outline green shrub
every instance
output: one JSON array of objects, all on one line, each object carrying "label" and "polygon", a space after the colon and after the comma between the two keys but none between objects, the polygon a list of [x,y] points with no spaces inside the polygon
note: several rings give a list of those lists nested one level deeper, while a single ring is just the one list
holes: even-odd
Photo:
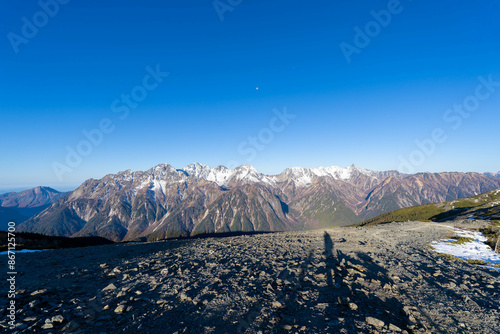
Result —
[{"label": "green shrub", "polygon": [[458,258],[450,254],[442,253],[437,253],[441,256],[447,258],[451,260],[460,260],[460,258]]},{"label": "green shrub", "polygon": [[461,237],[453,236],[452,239],[456,239],[450,243],[454,244],[458,244],[461,245],[467,243],[475,241],[475,239],[474,238],[466,237]]}]

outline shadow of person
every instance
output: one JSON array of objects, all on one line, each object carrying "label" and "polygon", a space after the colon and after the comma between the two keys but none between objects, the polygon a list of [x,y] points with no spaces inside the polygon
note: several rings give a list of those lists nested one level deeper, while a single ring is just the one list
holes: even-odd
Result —
[{"label": "shadow of person", "polygon": [[325,254],[326,258],[333,258],[333,242],[329,233],[325,231],[324,234],[324,246]]},{"label": "shadow of person", "polygon": [[[362,252],[345,253],[334,247],[334,242],[341,242],[346,240],[334,241],[329,233],[325,231],[323,236],[325,261],[325,271],[327,282],[326,286],[317,285],[313,287],[319,294],[314,306],[310,304],[308,317],[319,332],[338,332],[352,333],[363,331],[363,324],[368,316],[382,320],[387,325],[392,324],[402,329],[409,329],[410,321],[403,311],[403,304],[394,296],[388,292],[384,292],[383,286],[393,286],[394,284],[387,270],[375,262],[371,256]],[[319,305],[325,306],[319,313],[317,310]],[[381,283],[372,286],[371,280]]]}]

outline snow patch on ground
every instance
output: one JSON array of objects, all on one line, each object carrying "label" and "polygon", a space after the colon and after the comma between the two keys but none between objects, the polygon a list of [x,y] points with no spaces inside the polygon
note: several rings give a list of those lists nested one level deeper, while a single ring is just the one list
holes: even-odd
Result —
[{"label": "snow patch on ground", "polygon": [[452,244],[453,239],[442,240],[433,242],[431,245],[435,250],[436,252],[441,253],[450,254],[461,259],[466,260],[470,259],[473,260],[481,260],[487,263],[496,264],[500,264],[500,254],[494,252],[485,242],[488,239],[480,232],[467,231],[448,226],[448,227],[452,229],[457,236],[464,237],[473,238],[474,241],[461,244]]},{"label": "snow patch on ground", "polygon": [[[21,253],[30,253],[42,251],[46,251],[44,250],[34,250],[24,249],[22,250],[10,251],[13,252],[16,254]],[[2,251],[4,252],[0,252],[0,255],[7,255],[9,251]]]}]

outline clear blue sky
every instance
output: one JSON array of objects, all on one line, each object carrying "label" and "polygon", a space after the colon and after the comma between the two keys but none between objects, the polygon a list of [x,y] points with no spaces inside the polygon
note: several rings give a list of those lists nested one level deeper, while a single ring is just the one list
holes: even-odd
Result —
[{"label": "clear blue sky", "polygon": [[[126,169],[145,170],[159,163],[167,162],[179,168],[196,161],[212,166],[250,163],[262,172],[273,174],[292,166],[311,167],[354,164],[377,171],[401,168],[401,157],[408,159],[418,148],[414,141],[430,139],[433,129],[441,128],[447,137],[415,167],[415,171],[499,171],[500,87],[496,87],[459,126],[456,114],[448,114],[448,121],[443,120],[446,110],[474,95],[480,76],[500,82],[500,9],[496,0],[474,2],[402,0],[388,23],[370,32],[372,40],[346,60],[340,46],[342,42],[355,46],[355,26],[363,31],[374,18],[370,11],[386,10],[392,1],[284,1],[242,0],[241,4],[222,13],[222,22],[211,0],[171,1],[115,1],[73,0],[61,5],[53,17],[39,13],[42,9],[37,1],[4,0],[0,5],[0,137],[1,143],[0,190],[45,185],[63,189],[78,185],[89,177],[97,178]],[[140,93],[147,66],[154,70],[157,66],[170,74],[122,119],[123,112],[113,112],[125,105],[121,101],[112,108],[113,102],[123,94]],[[110,119],[113,130],[91,147],[91,152],[72,167],[66,163],[67,147],[74,149],[87,138],[81,132],[98,128],[102,119]],[[284,110],[296,116],[285,125],[274,119],[273,109]],[[35,35],[25,25],[35,20],[40,27]],[[54,170],[54,161],[67,167],[58,177]],[[248,137],[261,137],[253,147]],[[151,86],[155,83],[150,77],[147,82]]]}]

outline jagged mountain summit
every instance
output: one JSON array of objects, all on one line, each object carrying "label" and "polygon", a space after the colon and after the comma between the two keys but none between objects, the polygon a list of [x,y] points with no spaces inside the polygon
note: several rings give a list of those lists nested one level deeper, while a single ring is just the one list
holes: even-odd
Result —
[{"label": "jagged mountain summit", "polygon": [[500,171],[495,171],[497,172],[485,172],[484,174],[491,177],[500,177]]},{"label": "jagged mountain summit", "polygon": [[64,236],[100,236],[117,241],[144,238],[151,240],[220,232],[304,230],[332,226],[350,225],[392,210],[422,204],[446,201],[475,195],[500,187],[500,178],[477,173],[422,173],[410,175],[392,171],[378,172],[360,168],[354,165],[346,167],[290,168],[277,175],[265,175],[249,164],[232,169],[221,166],[213,168],[199,163],[193,163],[179,170],[168,164],[161,164],[146,171],[127,171],[108,175],[99,180],[89,179],[67,196],[58,200],[45,210],[19,226],[19,230]]}]

